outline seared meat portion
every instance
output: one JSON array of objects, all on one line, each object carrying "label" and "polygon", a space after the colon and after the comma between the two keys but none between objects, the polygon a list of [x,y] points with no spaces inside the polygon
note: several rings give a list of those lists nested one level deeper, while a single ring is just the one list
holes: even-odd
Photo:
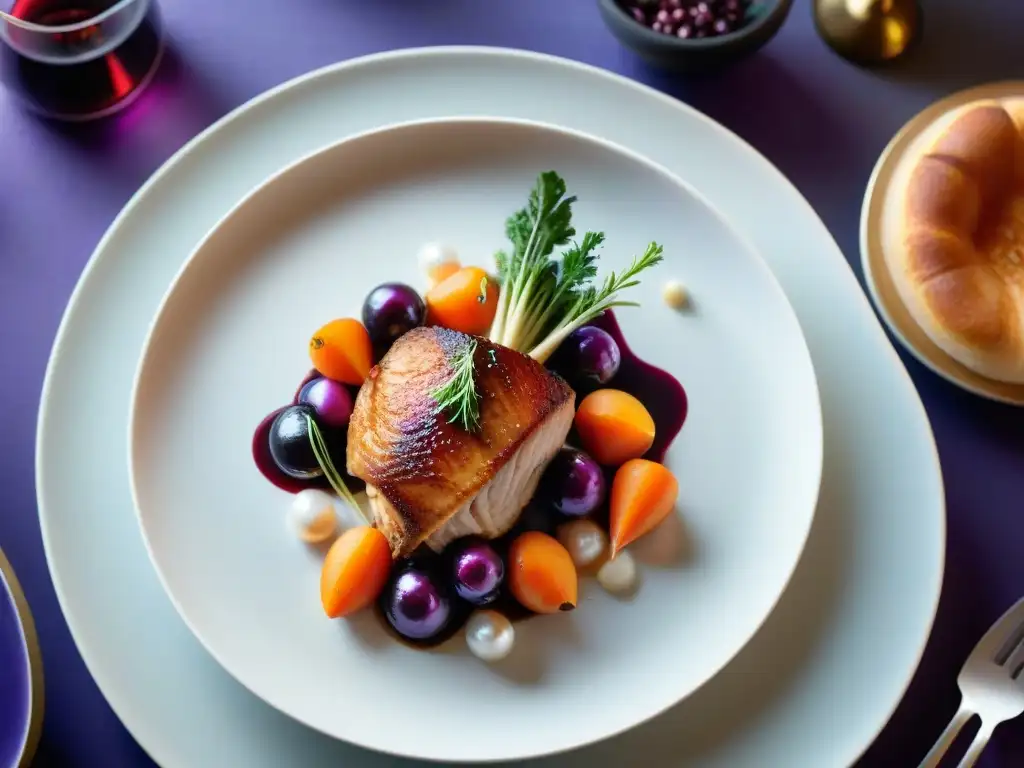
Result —
[{"label": "seared meat portion", "polygon": [[349,473],[366,481],[377,527],[388,537],[395,558],[407,556],[424,542],[437,551],[456,538],[471,534],[494,538],[508,532],[535,491],[543,470],[562,445],[574,418],[575,392],[561,379],[528,356],[478,338],[474,361],[476,387],[480,394],[478,431],[468,432],[452,424],[440,412],[432,394],[450,379],[452,359],[474,338],[445,328],[418,328],[402,336],[370,374],[358,395],[349,428],[347,464]]}]

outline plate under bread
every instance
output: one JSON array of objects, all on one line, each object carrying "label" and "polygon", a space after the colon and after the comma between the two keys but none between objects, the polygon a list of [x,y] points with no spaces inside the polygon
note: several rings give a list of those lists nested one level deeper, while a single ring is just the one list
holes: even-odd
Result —
[{"label": "plate under bread", "polygon": [[1015,405],[1024,405],[1024,384],[1012,384],[989,379],[976,373],[954,359],[933,342],[913,318],[900,297],[887,266],[887,260],[893,241],[886,226],[886,212],[894,205],[923,144],[931,140],[940,126],[957,113],[976,102],[1024,98],[1024,81],[1005,81],[974,87],[951,95],[934,103],[915,116],[895,135],[878,160],[868,183],[861,214],[860,244],[862,264],[867,286],[880,315],[895,337],[923,364],[955,385],[980,396]]}]

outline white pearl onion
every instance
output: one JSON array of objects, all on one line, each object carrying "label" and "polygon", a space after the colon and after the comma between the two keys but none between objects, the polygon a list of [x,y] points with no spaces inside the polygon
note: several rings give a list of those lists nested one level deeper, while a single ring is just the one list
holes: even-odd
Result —
[{"label": "white pearl onion", "polygon": [[575,565],[579,568],[583,568],[594,563],[603,556],[608,546],[608,539],[606,534],[597,524],[590,520],[581,519],[568,522],[561,526],[558,531],[558,539],[570,554]]},{"label": "white pearl onion", "polygon": [[600,585],[606,590],[614,594],[628,593],[635,588],[637,581],[637,570],[635,560],[628,551],[620,551],[614,558],[608,561],[598,570],[597,579]]},{"label": "white pearl onion", "polygon": [[663,287],[663,299],[667,305],[675,309],[682,309],[688,304],[689,300],[688,293],[685,287],[681,282],[675,281],[670,281]]},{"label": "white pearl onion", "polygon": [[289,510],[289,521],[297,536],[305,542],[313,544],[324,542],[337,531],[337,519],[333,497],[324,491],[316,489],[304,489],[293,497]]},{"label": "white pearl onion", "polygon": [[432,283],[435,279],[435,274],[440,267],[452,264],[459,265],[458,255],[454,248],[440,243],[427,243],[419,250],[418,259],[419,265],[421,270]]},{"label": "white pearl onion", "polygon": [[467,646],[473,655],[486,662],[496,662],[508,656],[513,649],[515,637],[514,627],[507,617],[493,610],[480,610],[471,615],[465,627]]}]

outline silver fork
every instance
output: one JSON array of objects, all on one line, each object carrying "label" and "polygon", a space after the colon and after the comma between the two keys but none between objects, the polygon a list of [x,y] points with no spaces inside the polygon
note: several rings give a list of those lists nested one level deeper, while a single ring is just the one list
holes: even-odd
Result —
[{"label": "silver fork", "polygon": [[942,734],[922,762],[919,768],[935,768],[966,723],[976,714],[981,718],[981,726],[958,768],[969,768],[974,765],[998,725],[1024,713],[1024,603],[1023,597],[1005,613],[984,635],[965,662],[956,680],[961,693],[960,707]]}]

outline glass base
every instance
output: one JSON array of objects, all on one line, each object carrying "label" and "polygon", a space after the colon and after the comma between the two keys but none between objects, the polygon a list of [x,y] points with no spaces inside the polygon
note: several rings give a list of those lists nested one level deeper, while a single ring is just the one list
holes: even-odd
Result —
[{"label": "glass base", "polygon": [[117,102],[101,110],[95,112],[83,114],[65,114],[48,111],[40,107],[35,103],[16,93],[11,93],[27,110],[42,118],[55,121],[71,123],[84,123],[99,120],[116,114],[129,106],[144,92],[155,76],[162,62],[166,47],[166,42],[162,37],[160,44],[152,63],[146,73],[132,91]]}]

